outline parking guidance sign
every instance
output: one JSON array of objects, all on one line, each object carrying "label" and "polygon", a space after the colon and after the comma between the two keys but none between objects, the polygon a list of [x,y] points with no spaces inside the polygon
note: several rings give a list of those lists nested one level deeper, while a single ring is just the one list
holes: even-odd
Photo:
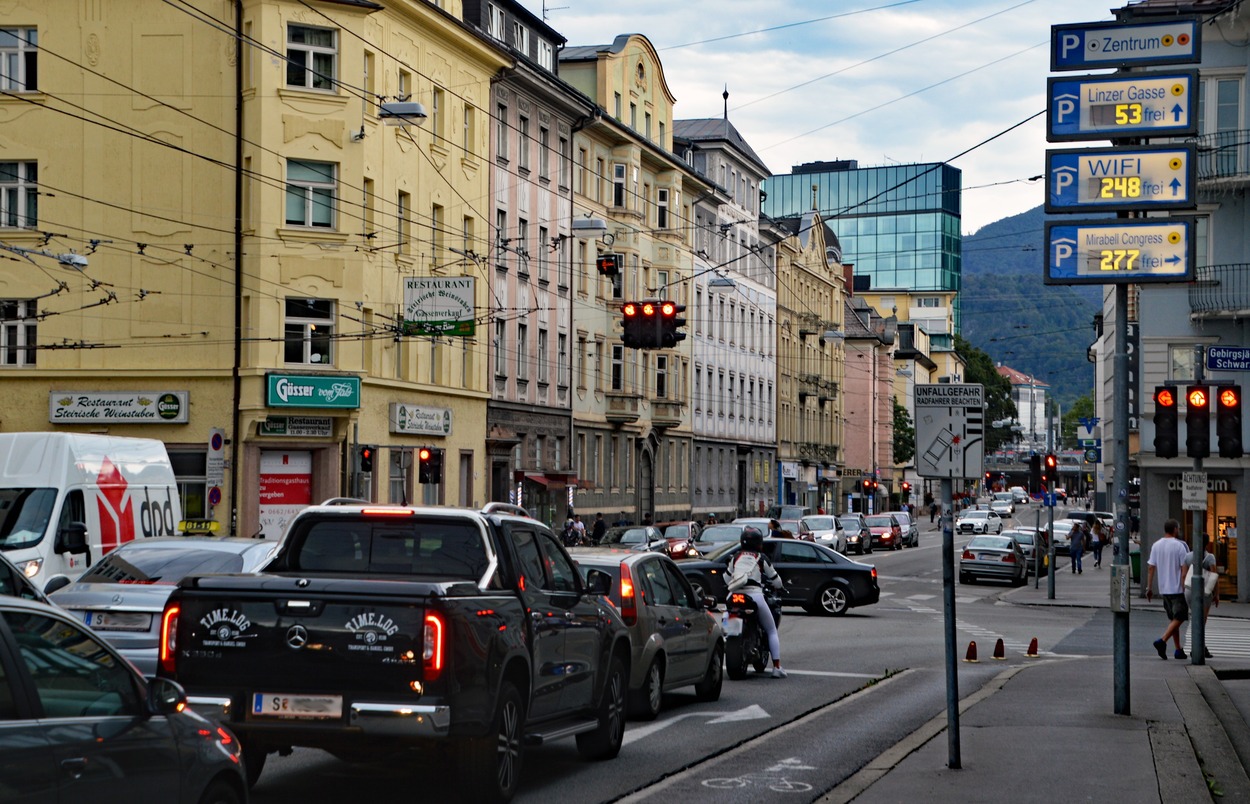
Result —
[{"label": "parking guidance sign", "polygon": [[1197,63],[1200,59],[1200,21],[1195,17],[1173,17],[1162,21],[1134,24],[1115,22],[1076,23],[1052,26],[1051,49],[1051,71],[1098,69],[1153,65]]},{"label": "parking guidance sign", "polygon": [[1047,151],[1046,177],[1048,190],[1044,211],[1051,213],[1155,209],[1166,210],[1194,209],[1196,205],[1196,150],[1194,145],[1181,145],[1167,148],[1147,147],[1128,147]]},{"label": "parking guidance sign", "polygon": [[1195,250],[1193,218],[1157,218],[1060,222],[1047,222],[1045,229],[1047,253],[1044,284],[1104,284],[1190,281],[1193,277]]},{"label": "parking guidance sign", "polygon": [[928,478],[981,478],[984,455],[984,386],[976,384],[915,385],[915,409],[912,414],[915,423],[917,451],[916,467],[918,475]]},{"label": "parking guidance sign", "polygon": [[1048,77],[1047,137],[1051,142],[1148,137],[1185,136],[1197,133],[1197,97],[1198,79],[1196,71],[1142,73],[1129,76]]}]

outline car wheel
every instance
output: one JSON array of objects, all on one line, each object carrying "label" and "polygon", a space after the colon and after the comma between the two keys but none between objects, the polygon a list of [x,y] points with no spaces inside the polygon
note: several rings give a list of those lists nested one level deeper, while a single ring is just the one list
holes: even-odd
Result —
[{"label": "car wheel", "polygon": [[695,597],[697,603],[702,601],[707,595],[706,587],[704,583],[701,579],[698,579],[687,577]]},{"label": "car wheel", "polygon": [[839,616],[844,614],[849,607],[850,600],[845,588],[837,584],[829,584],[821,589],[817,594],[816,601],[816,609],[820,614],[828,616]]},{"label": "car wheel", "polygon": [[595,760],[610,759],[618,755],[622,744],[625,725],[625,709],[627,685],[627,677],[624,661],[618,656],[611,659],[598,713],[599,726],[593,731],[578,734],[576,739],[578,752],[583,758]]},{"label": "car wheel", "polygon": [[695,686],[696,699],[701,702],[713,702],[718,700],[722,689],[724,673],[724,649],[718,644],[714,649],[704,676]]},{"label": "car wheel", "polygon": [[209,786],[199,800],[199,804],[240,804],[244,800],[239,790],[223,779],[218,779]]},{"label": "car wheel", "polygon": [[249,789],[255,786],[264,768],[268,752],[266,748],[248,748],[245,744],[242,749],[242,755],[245,771],[247,784]]},{"label": "car wheel", "polygon": [[664,670],[661,658],[657,656],[648,667],[642,686],[638,691],[631,693],[631,713],[636,719],[647,721],[653,720],[658,716],[662,703]]},{"label": "car wheel", "polygon": [[523,756],[521,743],[523,734],[524,706],[521,697],[514,684],[506,681],[501,686],[492,731],[484,737],[462,739],[457,746],[459,780],[465,801],[480,801],[503,802],[513,798],[519,783]]}]

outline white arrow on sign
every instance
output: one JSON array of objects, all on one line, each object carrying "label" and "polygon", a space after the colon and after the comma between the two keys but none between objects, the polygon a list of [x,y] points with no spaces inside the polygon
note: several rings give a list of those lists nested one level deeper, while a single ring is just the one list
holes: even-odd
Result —
[{"label": "white arrow on sign", "polygon": [[679,714],[673,717],[635,728],[628,729],[624,736],[623,743],[628,744],[651,735],[685,718],[698,717],[713,717],[707,724],[728,723],[771,718],[769,714],[758,705],[751,705],[742,709],[731,712],[690,712]]}]

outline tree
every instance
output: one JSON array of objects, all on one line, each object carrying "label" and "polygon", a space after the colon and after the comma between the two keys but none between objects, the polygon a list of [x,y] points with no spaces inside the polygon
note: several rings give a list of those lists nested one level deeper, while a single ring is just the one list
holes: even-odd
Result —
[{"label": "tree", "polygon": [[1007,378],[998,373],[989,355],[971,344],[959,335],[955,335],[955,351],[965,363],[965,382],[984,385],[985,391],[986,407],[985,420],[985,452],[989,454],[1001,448],[1003,444],[1012,442],[1016,436],[1008,427],[993,427],[990,423],[997,420],[1016,421],[1018,413],[1011,397],[1011,385]]},{"label": "tree", "polygon": [[896,466],[905,466],[911,463],[915,455],[915,431],[909,411],[894,396],[893,401],[893,455]]},{"label": "tree", "polygon": [[1076,432],[1080,418],[1091,418],[1095,416],[1095,407],[1091,392],[1079,398],[1073,404],[1071,408],[1063,413],[1062,417],[1059,449],[1077,447],[1077,440]]}]

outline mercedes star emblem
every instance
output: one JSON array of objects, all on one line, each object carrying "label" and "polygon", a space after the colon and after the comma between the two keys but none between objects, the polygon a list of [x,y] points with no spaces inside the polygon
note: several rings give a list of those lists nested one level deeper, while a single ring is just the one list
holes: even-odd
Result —
[{"label": "mercedes star emblem", "polygon": [[286,642],[289,648],[297,650],[302,648],[307,644],[309,636],[305,627],[301,625],[293,625],[288,630],[286,634]]}]

